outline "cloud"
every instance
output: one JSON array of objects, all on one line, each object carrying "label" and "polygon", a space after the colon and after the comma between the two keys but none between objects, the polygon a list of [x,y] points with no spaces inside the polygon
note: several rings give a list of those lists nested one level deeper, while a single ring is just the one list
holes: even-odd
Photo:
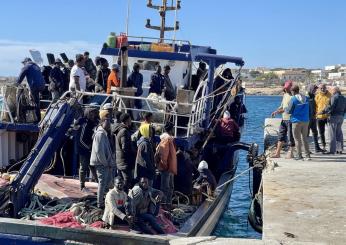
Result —
[{"label": "cloud", "polygon": [[100,52],[103,44],[95,44],[82,41],[55,42],[27,42],[8,40],[4,40],[0,39],[0,76],[17,76],[22,66],[21,62],[24,57],[30,57],[29,49],[34,49],[40,51],[43,59],[44,59],[44,64],[48,64],[47,60],[46,53],[53,53],[57,58],[60,53],[66,53],[68,58],[73,59],[77,53],[82,53],[85,51],[89,51],[91,57],[96,57]]}]

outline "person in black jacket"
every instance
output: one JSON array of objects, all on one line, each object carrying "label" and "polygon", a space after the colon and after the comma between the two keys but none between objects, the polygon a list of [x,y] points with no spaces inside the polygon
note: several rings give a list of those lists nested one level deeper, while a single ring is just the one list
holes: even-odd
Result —
[{"label": "person in black jacket", "polygon": [[101,90],[101,92],[104,92],[104,94],[107,90],[107,85],[108,75],[109,77],[111,70],[107,67],[109,67],[109,65],[108,61],[104,58],[100,58],[100,69],[98,69],[96,76],[96,82],[99,86]]},{"label": "person in black jacket", "polygon": [[96,71],[97,73],[96,67],[93,62],[93,60],[89,57],[89,53],[90,52],[86,51],[84,52],[85,64],[84,66],[86,70],[92,79],[95,80],[96,76]]},{"label": "person in black jacket", "polygon": [[64,75],[61,69],[62,65],[63,65],[60,59],[58,57],[55,61],[55,63],[53,68],[50,73],[49,78],[50,82],[49,87],[49,89],[52,95],[52,101],[54,102],[58,100],[62,94],[64,87]]},{"label": "person in black jacket", "polygon": [[86,177],[90,169],[94,179],[97,181],[97,177],[95,169],[90,166],[90,161],[92,145],[92,135],[93,137],[95,127],[98,125],[98,110],[96,106],[92,105],[90,107],[85,109],[84,113],[84,117],[80,119],[78,123],[80,126],[78,134],[78,148],[80,164],[79,172],[79,176],[81,191],[85,188]]},{"label": "person in black jacket", "polygon": [[132,173],[134,165],[134,157],[135,153],[132,147],[130,127],[131,127],[131,118],[129,114],[125,113],[120,116],[120,124],[118,124],[114,131],[116,135],[116,164],[118,172],[118,175],[120,175],[124,181],[124,187],[125,191],[132,187]]},{"label": "person in black jacket", "polygon": [[310,84],[307,90],[309,98],[309,128],[311,131],[313,135],[313,137],[315,148],[315,153],[322,152],[324,151],[320,148],[318,140],[317,122],[316,115],[316,109],[315,94],[317,90],[318,86],[314,84]]}]

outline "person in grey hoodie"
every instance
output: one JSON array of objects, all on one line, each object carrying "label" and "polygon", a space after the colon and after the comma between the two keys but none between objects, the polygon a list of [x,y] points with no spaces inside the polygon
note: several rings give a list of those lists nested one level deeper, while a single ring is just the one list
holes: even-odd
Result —
[{"label": "person in grey hoodie", "polygon": [[104,208],[104,195],[108,188],[111,176],[112,163],[114,162],[113,156],[110,144],[108,137],[110,130],[111,123],[109,117],[105,117],[101,119],[100,125],[93,136],[92,150],[91,154],[90,165],[95,167],[98,179],[97,204],[98,208]]}]

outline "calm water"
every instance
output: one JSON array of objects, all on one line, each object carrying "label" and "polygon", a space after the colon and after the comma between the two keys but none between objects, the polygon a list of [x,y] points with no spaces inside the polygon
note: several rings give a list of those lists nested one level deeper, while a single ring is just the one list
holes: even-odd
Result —
[{"label": "calm water", "polygon": [[[261,238],[262,235],[253,230],[247,219],[248,211],[251,199],[251,196],[249,188],[249,175],[242,175],[234,184],[234,185],[231,199],[225,211],[214,232],[214,235],[225,237],[252,238]],[[242,136],[242,141],[249,143],[256,142],[260,147],[259,152],[263,153],[263,130],[264,120],[266,117],[270,117],[271,112],[275,110],[280,104],[281,100],[281,96],[248,96],[246,99],[246,106],[248,110],[247,119],[244,132]],[[246,160],[246,153],[241,151],[237,172],[238,174],[248,168],[248,164]]]}]

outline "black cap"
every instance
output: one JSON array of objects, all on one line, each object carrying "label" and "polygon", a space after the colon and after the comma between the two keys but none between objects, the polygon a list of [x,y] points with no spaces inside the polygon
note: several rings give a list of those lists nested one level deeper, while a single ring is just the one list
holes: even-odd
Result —
[{"label": "black cap", "polygon": [[165,131],[168,132],[172,130],[174,126],[172,122],[166,122],[166,124],[164,126]]},{"label": "black cap", "polygon": [[55,60],[55,64],[59,64],[58,63],[62,64],[62,63],[61,59],[57,58]]},{"label": "black cap", "polygon": [[31,59],[31,58],[26,57],[27,58],[23,58],[25,59],[20,63],[26,64],[25,63],[33,61]]},{"label": "black cap", "polygon": [[127,113],[123,113],[120,117],[120,121],[123,123],[127,121],[130,117],[131,116]]}]

